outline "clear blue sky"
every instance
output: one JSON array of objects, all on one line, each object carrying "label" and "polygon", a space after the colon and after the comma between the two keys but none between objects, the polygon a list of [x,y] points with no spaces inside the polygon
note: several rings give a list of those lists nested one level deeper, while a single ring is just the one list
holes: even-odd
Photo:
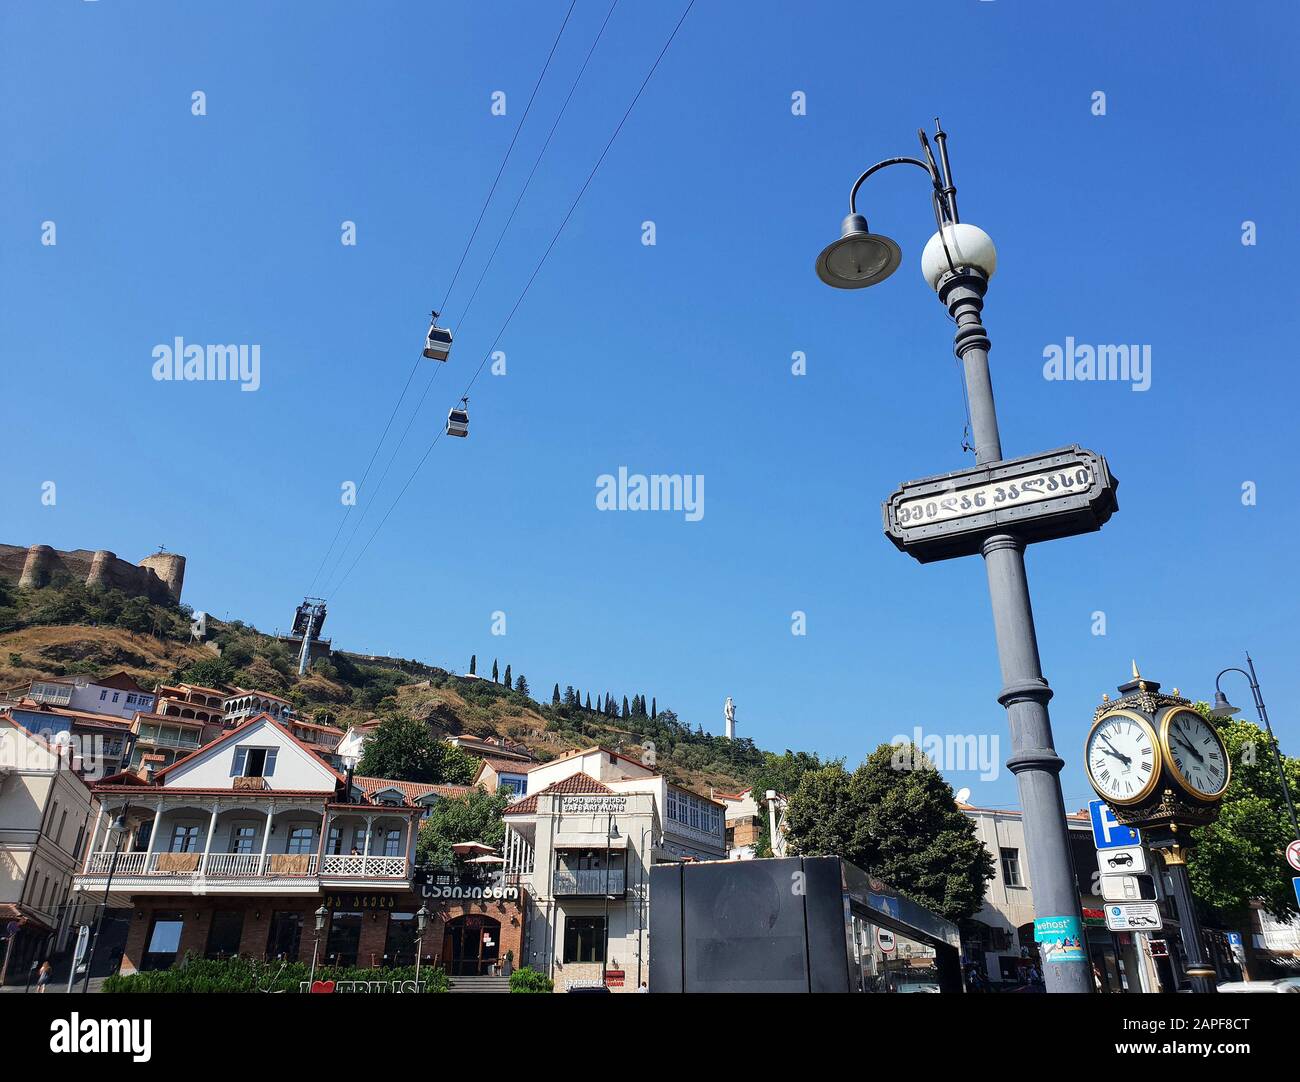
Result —
[{"label": "clear blue sky", "polygon": [[[856,172],[881,157],[916,153],[915,129],[940,114],[948,131],[962,214],[994,236],[1001,256],[985,310],[1007,455],[1078,442],[1105,454],[1120,482],[1120,510],[1101,533],[1032,548],[1029,571],[1068,805],[1087,798],[1079,751],[1095,704],[1139,661],[1145,675],[1208,697],[1216,671],[1253,650],[1283,743],[1297,748],[1295,423],[1297,311],[1283,256],[1297,234],[1293,15],[1282,5],[1034,5],[1019,1],[735,6],[699,0],[505,335],[508,375],[482,375],[471,392],[472,437],[441,441],[343,588],[330,596],[329,631],[339,646],[418,657],[457,670],[498,657],[547,696],[553,683],[647,695],[716,731],[725,695],[736,697],[740,730],[766,748],[803,748],[856,761],[897,732],[1000,734],[1009,755],[984,571],[977,559],[920,567],[882,538],[878,503],[902,480],[961,467],[962,401],[948,320],[917,269],[933,221],[920,172],[892,169],[868,182],[862,203],[873,224],[903,244],[904,266],[883,287],[832,292],[813,275],[815,255],[836,232]],[[217,4],[62,0],[6,4],[0,19],[0,337],[6,417],[2,541],[110,549],[135,561],[162,544],[189,557],[185,600],[271,629],[287,625],[340,521],[340,484],[358,479],[412,365],[568,3]],[[682,8],[623,0],[382,490],[391,437],[360,500],[376,504],[355,545],[369,534],[475,369]],[[608,4],[580,0],[446,312],[453,326]],[[261,389],[152,380],[152,348],[174,340],[261,345]],[[705,516],[597,512],[595,478],[618,470],[705,475]],[[1153,385],[1045,382],[1042,350],[1065,341],[1149,344]],[[1014,803],[1015,782],[1005,769],[993,783],[954,773],[985,804]],[[425,361],[395,426],[400,431],[433,366]],[[357,222],[357,246],[340,245],[342,221]],[[807,353],[808,375],[789,374],[794,350]],[[793,611],[807,613],[807,636],[790,635]],[[1242,245],[1242,221],[1257,222],[1258,245]],[[1258,506],[1241,505],[1242,482],[1258,485]],[[207,93],[207,116],[191,115],[193,91]],[[495,610],[507,613],[506,637],[489,633]],[[57,505],[41,505],[44,480],[57,482]],[[40,244],[45,220],[57,223],[57,246]],[[807,93],[807,116],[791,115],[793,92]],[[507,93],[506,117],[489,113],[496,90]]]}]

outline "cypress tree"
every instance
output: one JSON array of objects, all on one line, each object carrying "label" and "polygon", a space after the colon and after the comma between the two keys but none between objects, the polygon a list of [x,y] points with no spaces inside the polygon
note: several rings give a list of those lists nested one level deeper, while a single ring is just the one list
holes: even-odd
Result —
[{"label": "cypress tree", "polygon": [[499,673],[497,659],[494,658],[492,673],[492,678],[494,682],[499,682]]},{"label": "cypress tree", "polygon": [[476,674],[476,654],[472,654],[469,667],[469,674]]},{"label": "cypress tree", "polygon": [[589,691],[586,697],[585,708],[588,712],[592,710],[592,703]]},{"label": "cypress tree", "polygon": [[505,667],[504,682],[507,688],[512,687],[512,682],[511,667],[509,663]]},{"label": "cypress tree", "polygon": [[654,697],[652,697],[651,712],[651,716],[652,720],[657,720],[657,699]]},{"label": "cypress tree", "polygon": [[552,702],[552,706],[558,706],[561,702],[559,686],[557,681],[554,687]]},{"label": "cypress tree", "polygon": [[623,698],[622,707],[622,718],[627,719],[630,715],[629,703],[626,694]]}]

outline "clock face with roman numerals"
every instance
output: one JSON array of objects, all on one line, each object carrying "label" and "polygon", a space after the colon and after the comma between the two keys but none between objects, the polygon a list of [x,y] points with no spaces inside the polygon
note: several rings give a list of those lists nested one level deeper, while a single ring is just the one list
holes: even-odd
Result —
[{"label": "clock face with roman numerals", "polygon": [[1098,719],[1089,735],[1085,751],[1087,772],[1092,785],[1101,796],[1113,804],[1128,805],[1144,799],[1154,789],[1160,774],[1160,755],[1155,732],[1147,721],[1139,715],[1130,711],[1116,710]]},{"label": "clock face with roman numerals", "polygon": [[1226,750],[1213,725],[1196,711],[1178,707],[1166,714],[1161,725],[1161,739],[1166,758],[1176,779],[1195,796],[1211,799],[1221,796],[1227,787],[1230,771]]}]

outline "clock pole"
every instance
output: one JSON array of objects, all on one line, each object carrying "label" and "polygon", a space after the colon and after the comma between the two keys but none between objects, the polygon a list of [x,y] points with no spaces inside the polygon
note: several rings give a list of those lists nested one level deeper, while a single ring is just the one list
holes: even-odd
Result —
[{"label": "clock pole", "polygon": [[1186,972],[1195,993],[1216,993],[1216,971],[1206,955],[1202,932],[1192,893],[1182,840],[1177,825],[1171,825],[1167,831],[1148,839],[1148,846],[1159,851],[1163,859],[1178,916],[1180,934],[1187,964]]},{"label": "clock pole", "polygon": [[[1191,700],[1181,697],[1175,687],[1173,695],[1161,694],[1159,682],[1141,677],[1134,663],[1133,679],[1119,686],[1120,698],[1112,701],[1107,694],[1094,714],[1094,728],[1108,716],[1139,714],[1157,737],[1155,775],[1149,788],[1131,802],[1110,801],[1112,814],[1120,824],[1139,829],[1148,848],[1161,853],[1169,893],[1176,909],[1188,977],[1195,993],[1215,993],[1217,974],[1206,952],[1185,858],[1192,844],[1191,829],[1214,823],[1231,776],[1231,765],[1221,738],[1193,707]],[[1207,725],[1204,758],[1222,764],[1222,778],[1196,775],[1194,781],[1179,764],[1179,755],[1173,747],[1175,721]],[[1093,775],[1089,762],[1089,778],[1101,799],[1110,800]]]}]

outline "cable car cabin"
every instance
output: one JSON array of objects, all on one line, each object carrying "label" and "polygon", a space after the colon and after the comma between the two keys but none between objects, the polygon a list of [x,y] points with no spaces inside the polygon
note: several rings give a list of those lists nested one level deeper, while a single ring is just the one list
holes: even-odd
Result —
[{"label": "cable car cabin", "polygon": [[450,331],[436,325],[437,314],[435,311],[427,336],[423,356],[429,359],[445,362],[448,358],[452,342],[452,335]]},{"label": "cable car cabin", "polygon": [[467,409],[463,407],[449,410],[446,429],[446,434],[450,436],[467,437],[469,419]]}]

